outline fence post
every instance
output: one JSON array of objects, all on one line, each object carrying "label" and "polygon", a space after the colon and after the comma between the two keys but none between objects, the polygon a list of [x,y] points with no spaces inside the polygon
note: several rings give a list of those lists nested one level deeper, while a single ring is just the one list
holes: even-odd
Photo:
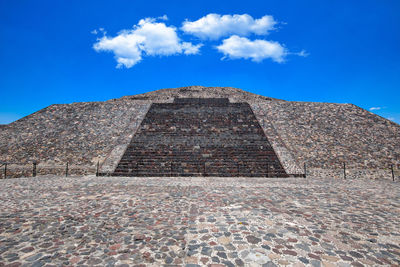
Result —
[{"label": "fence post", "polygon": [[240,174],[240,164],[241,163],[237,162],[237,175],[239,178]]},{"label": "fence post", "polygon": [[392,179],[394,181],[395,181],[394,168],[392,163],[391,165]]},{"label": "fence post", "polygon": [[271,177],[270,176],[270,172],[269,174],[270,166],[268,162],[267,164],[267,178]]},{"label": "fence post", "polygon": [[7,163],[5,163],[4,168],[4,179],[6,179],[7,171]]},{"label": "fence post", "polygon": [[99,160],[97,163],[96,173],[96,177],[100,176],[99,175]]},{"label": "fence post", "polygon": [[36,177],[36,167],[37,163],[35,161],[33,164],[33,171],[32,176],[35,177]]},{"label": "fence post", "polygon": [[304,162],[304,178],[306,178],[307,174],[306,162],[305,164]]},{"label": "fence post", "polygon": [[206,174],[206,163],[204,160],[203,165],[204,171],[203,175],[205,178]]},{"label": "fence post", "polygon": [[343,167],[344,175],[344,179],[346,179],[346,164],[347,163],[343,162]]},{"label": "fence post", "polygon": [[68,169],[69,165],[67,161],[66,166],[65,176],[68,177]]}]

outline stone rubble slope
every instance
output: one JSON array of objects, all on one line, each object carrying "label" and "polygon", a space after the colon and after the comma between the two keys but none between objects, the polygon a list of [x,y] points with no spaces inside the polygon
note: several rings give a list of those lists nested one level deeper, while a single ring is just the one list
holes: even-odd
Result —
[{"label": "stone rubble slope", "polygon": [[127,128],[139,125],[150,104],[142,101],[130,101],[113,100],[104,102],[94,102],[52,105],[8,125],[0,134],[0,161],[22,163],[36,161],[40,162],[62,164],[67,163],[81,165],[93,165],[104,160],[113,147],[117,145],[120,137],[125,134]]},{"label": "stone rubble slope", "polygon": [[392,164],[399,164],[400,154],[400,126],[397,124],[351,104],[342,104],[307,102],[281,102],[260,103],[256,113],[261,119],[268,118],[284,141],[297,162],[305,162],[310,166],[327,168],[340,167],[345,161],[349,166],[353,165],[370,168],[387,168]]}]

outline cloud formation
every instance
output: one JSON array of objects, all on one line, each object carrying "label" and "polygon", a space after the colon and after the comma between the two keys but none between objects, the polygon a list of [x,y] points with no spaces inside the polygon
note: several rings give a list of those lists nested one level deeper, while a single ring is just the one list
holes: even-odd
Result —
[{"label": "cloud formation", "polygon": [[230,15],[209,14],[195,21],[185,21],[182,25],[181,30],[188,34],[204,39],[216,40],[222,37],[231,36],[229,35],[247,36],[251,34],[262,35],[266,35],[269,31],[273,30],[277,22],[276,22],[272,16],[266,15],[258,19],[255,19],[251,16],[247,14],[239,15],[238,14]]},{"label": "cloud formation", "polygon": [[[256,19],[247,14],[222,15],[218,14],[209,14],[194,21],[184,21],[180,29],[173,26],[166,26],[168,19],[167,15],[155,18],[148,18],[142,19],[131,29],[123,30],[113,37],[107,35],[107,32],[102,28],[94,30],[90,33],[97,35],[103,35],[93,45],[94,50],[98,52],[104,51],[113,53],[117,63],[117,68],[125,67],[130,68],[141,61],[144,57],[149,56],[192,55],[200,54],[200,48],[205,44],[211,44],[216,50],[224,55],[221,59],[247,59],[256,62],[260,62],[267,58],[279,63],[285,62],[286,57],[293,56],[307,57],[309,54],[304,50],[297,52],[290,51],[282,44],[276,41],[268,40],[258,37],[255,39],[249,35],[256,35],[260,36],[269,34],[270,31],[274,30],[277,23],[272,16],[266,15],[260,18]],[[183,41],[178,35],[184,33],[195,36],[201,39],[201,43],[197,44]]]},{"label": "cloud formation", "polygon": [[223,58],[238,59],[250,59],[255,62],[260,62],[266,58],[270,58],[274,61],[280,63],[284,61],[284,58],[287,53],[286,49],[282,45],[277,42],[268,41],[264,40],[256,40],[252,41],[245,37],[241,37],[234,35],[224,40],[223,40],[222,44],[216,47],[218,51],[224,54]]},{"label": "cloud formation", "polygon": [[[93,47],[97,52],[105,51],[114,53],[117,63],[117,68],[125,67],[130,68],[142,60],[142,56],[166,56],[180,54],[184,54],[189,55],[194,54],[198,54],[202,44],[194,45],[189,42],[182,42],[178,36],[175,27],[169,26],[162,22],[157,22],[156,19],[150,18],[146,18],[139,21],[139,23],[130,30],[124,30],[114,37],[109,37],[105,35],[97,40]],[[163,16],[162,19],[166,20],[167,16]]]},{"label": "cloud formation", "polygon": [[383,108],[381,107],[371,107],[369,110],[371,111],[380,110]]}]

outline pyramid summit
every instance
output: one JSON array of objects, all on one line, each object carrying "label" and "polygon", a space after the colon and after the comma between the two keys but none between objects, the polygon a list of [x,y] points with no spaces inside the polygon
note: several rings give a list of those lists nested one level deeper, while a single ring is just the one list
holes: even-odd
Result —
[{"label": "pyramid summit", "polygon": [[287,101],[254,94],[237,88],[190,86],[181,88],[163,89],[142,94],[123,97],[102,102],[87,102],[52,105],[12,123],[0,127],[0,161],[9,165],[9,176],[23,176],[31,172],[33,162],[37,163],[39,174],[63,172],[63,169],[53,167],[69,164],[70,172],[78,174],[93,173],[98,162],[101,175],[135,176],[233,176],[276,177],[301,176],[316,177],[325,176],[342,177],[344,163],[348,177],[390,178],[390,165],[400,165],[400,129],[399,125],[352,104],[343,104]]}]

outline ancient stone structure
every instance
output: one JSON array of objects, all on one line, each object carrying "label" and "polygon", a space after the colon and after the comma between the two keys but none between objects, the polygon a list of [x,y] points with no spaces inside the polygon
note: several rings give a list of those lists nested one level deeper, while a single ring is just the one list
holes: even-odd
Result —
[{"label": "ancient stone structure", "polygon": [[144,119],[138,131],[133,138],[113,174],[121,176],[255,176],[287,177],[287,175],[252,111],[248,103],[229,103],[229,98],[175,98],[174,103],[159,103],[153,104]]},{"label": "ancient stone structure", "polygon": [[[173,154],[181,146],[172,143],[181,141],[179,136],[169,136],[157,137],[157,130],[167,131],[166,124],[172,122],[184,127],[176,130],[181,136],[186,131],[184,147],[198,165],[181,162],[187,166],[174,165],[172,158],[166,155],[155,171],[147,175],[180,175],[184,174],[203,175],[208,171],[221,176],[269,176],[269,168],[285,175],[302,176],[306,163],[307,177],[329,176],[336,177],[344,177],[343,163],[346,163],[346,177],[391,178],[391,167],[393,163],[396,176],[400,163],[400,126],[392,122],[351,104],[340,104],[286,101],[257,95],[238,89],[226,87],[210,87],[193,86],[181,88],[160,90],[138,95],[124,97],[103,102],[94,102],[53,105],[0,128],[0,164],[8,162],[8,176],[32,175],[32,162],[37,162],[37,174],[51,173],[64,174],[67,161],[70,173],[95,173],[97,162],[101,174],[117,174],[131,151],[135,151],[132,158],[134,162],[127,165],[128,172],[143,171],[146,165],[142,163],[142,169],[138,157],[140,150],[151,149],[148,145],[140,147],[140,142],[147,138],[149,143],[162,145],[162,141],[169,139],[170,145],[166,151]],[[197,119],[198,124],[203,116],[219,119],[210,124],[195,126],[205,134],[194,137],[195,128],[186,123],[181,123],[179,116],[186,114],[184,109],[201,110],[200,113],[187,119]],[[248,147],[247,154],[229,156],[229,152],[246,144],[246,140],[257,142],[258,149],[252,150]],[[185,103],[184,98],[218,98],[214,104],[205,102]],[[212,146],[213,139],[205,139],[208,132],[220,146],[210,153],[206,153]],[[170,117],[163,121],[161,117],[153,116],[158,109]],[[232,146],[217,157],[217,151],[223,152],[224,142]],[[219,173],[215,172],[218,167],[218,157],[225,160],[221,164]],[[264,154],[259,163],[254,163],[258,153]],[[255,168],[244,166],[252,161]],[[186,107],[179,111],[173,108],[178,106]],[[252,122],[253,127],[245,123],[246,120]],[[206,163],[207,154],[212,160]],[[224,111],[227,120],[223,123]],[[151,134],[143,130],[156,131]],[[238,117],[244,117],[240,123]],[[195,141],[203,140],[199,145]],[[203,165],[207,164],[205,173]],[[4,174],[0,170],[0,178]]]}]

